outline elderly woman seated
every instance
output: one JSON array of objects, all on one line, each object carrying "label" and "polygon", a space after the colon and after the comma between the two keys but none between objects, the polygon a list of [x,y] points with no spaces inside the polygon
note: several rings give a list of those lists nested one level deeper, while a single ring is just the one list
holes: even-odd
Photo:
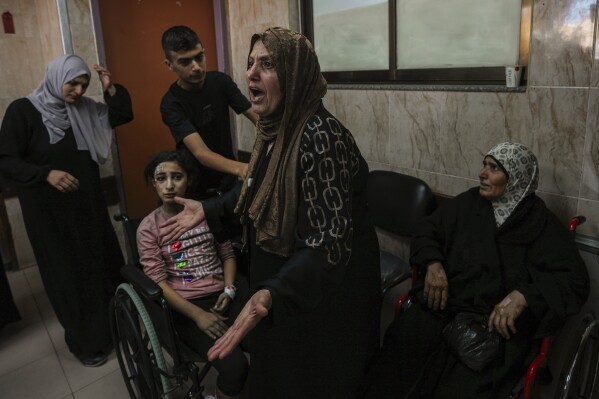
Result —
[{"label": "elderly woman seated", "polygon": [[383,346],[373,370],[369,398],[506,398],[534,356],[540,338],[553,334],[563,325],[566,317],[579,311],[589,292],[589,280],[586,268],[569,233],[535,193],[539,176],[538,163],[534,154],[520,143],[502,143],[492,148],[484,158],[479,177],[480,185],[460,194],[419,224],[411,242],[411,263],[420,271],[410,295],[414,304],[391,324],[386,333]]}]

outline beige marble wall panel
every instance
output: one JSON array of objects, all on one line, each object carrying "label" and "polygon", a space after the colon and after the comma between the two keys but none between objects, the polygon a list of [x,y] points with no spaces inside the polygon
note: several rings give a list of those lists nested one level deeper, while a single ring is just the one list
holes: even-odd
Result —
[{"label": "beige marble wall panel", "polygon": [[[0,35],[0,78],[0,97],[6,105],[16,98],[20,98],[32,91],[40,82],[45,69],[46,62],[42,55],[42,50],[39,36],[36,26],[38,18],[34,0],[25,0],[21,1],[11,0],[0,0],[0,12],[11,11],[15,27],[15,34],[6,34],[1,30]],[[1,116],[5,111],[5,105],[0,111]]]},{"label": "beige marble wall panel", "polygon": [[[115,175],[114,171],[113,152],[114,151],[110,151],[110,152],[107,159],[105,163],[99,166],[100,177],[102,178],[106,177],[113,176]],[[113,146],[115,145],[113,140]]]},{"label": "beige marble wall panel", "polygon": [[0,96],[0,122],[4,117],[4,116],[6,109],[13,100],[12,98],[1,98]]},{"label": "beige marble wall panel", "polygon": [[255,126],[250,123],[245,116],[236,116],[236,128],[237,144],[238,150],[247,152],[251,152],[255,141],[256,133]]},{"label": "beige marble wall panel", "polygon": [[[251,36],[255,33],[263,31],[269,27],[274,26],[289,27],[287,2],[276,0],[228,0],[226,4],[229,30],[230,74],[239,87],[246,96],[248,92],[245,74]],[[255,128],[244,116],[235,116],[237,144],[238,149],[244,151],[251,151],[255,138]]]},{"label": "beige marble wall panel", "polygon": [[368,161],[388,163],[389,125],[389,91],[376,91],[358,92],[351,90],[330,90],[327,95],[327,106],[332,103],[333,107],[329,110],[344,126],[348,128],[354,137],[363,157]]},{"label": "beige marble wall panel", "polygon": [[529,78],[529,85],[536,86],[565,86],[584,87],[589,85],[591,72],[596,0],[563,0],[559,1],[535,0],[533,6],[533,17],[531,41],[531,50]]},{"label": "beige marble wall panel", "polygon": [[15,36],[28,37],[30,38],[34,36],[34,30],[32,29],[34,25],[31,20],[35,21],[36,16],[35,13],[35,8],[30,6],[33,4],[33,0],[16,1],[18,0],[0,0],[0,13],[10,12],[13,18],[13,23],[15,30],[15,34],[5,34],[3,28],[0,32],[0,37],[7,36]]},{"label": "beige marble wall panel", "polygon": [[[231,40],[230,68],[232,72],[232,77],[242,93],[248,97],[248,88],[246,78],[246,73],[247,59],[249,52],[250,41],[251,37],[258,29],[267,27],[244,26],[237,29],[233,29],[229,32]],[[255,138],[255,128],[245,116],[241,115],[236,116],[236,132],[238,149],[244,151],[251,151]]]},{"label": "beige marble wall panel", "polygon": [[42,54],[46,65],[50,61],[63,53],[63,51],[59,20],[58,15],[57,5],[55,1],[39,0],[35,0],[37,12],[37,23],[38,33],[41,43]]},{"label": "beige marble wall panel", "polygon": [[[68,0],[67,4],[70,26],[70,30],[73,47],[73,52],[84,60],[91,69],[91,65],[98,63],[98,55],[93,27],[93,23],[91,13],[91,8],[88,0]],[[96,73],[92,69],[92,78],[86,94],[89,96],[101,95],[102,92],[100,83]]]},{"label": "beige marble wall panel", "polygon": [[389,158],[391,164],[410,169],[416,169],[474,179],[479,170],[482,154],[503,137],[504,126],[503,95],[492,93],[426,92],[409,92],[392,92],[389,97],[390,107],[390,135]]},{"label": "beige marble wall panel", "polygon": [[[599,28],[599,24],[595,23],[595,33],[593,49],[593,61],[591,77],[591,84],[590,82],[591,87],[599,87],[599,51],[598,46]],[[599,15],[599,7],[596,1],[595,6],[595,20],[596,22]]]},{"label": "beige marble wall panel", "polygon": [[237,23],[231,27],[258,25],[277,26],[289,27],[288,14],[288,4],[286,1],[274,0],[229,0],[228,5],[230,21]]},{"label": "beige marble wall panel", "polygon": [[68,11],[69,21],[71,25],[85,25],[87,24],[91,31],[92,25],[90,25],[90,4],[89,0],[67,0],[67,5]]},{"label": "beige marble wall panel", "polygon": [[595,237],[599,237],[599,201],[592,201],[580,199],[578,206],[578,214],[586,216],[587,220],[584,224],[579,227],[577,231],[582,234],[591,236]]},{"label": "beige marble wall panel", "polygon": [[564,226],[568,226],[570,218],[578,214],[578,198],[557,195],[541,191],[537,191],[537,195],[544,200],[547,206],[557,217]]},{"label": "beige marble wall panel", "polygon": [[[13,16],[17,15],[21,13],[21,7],[26,7],[30,1],[26,0],[0,0],[0,13],[5,13],[3,12],[9,11]],[[2,29],[2,34],[4,34]],[[16,29],[16,24],[15,27]]]},{"label": "beige marble wall panel", "polygon": [[537,155],[541,170],[541,176],[539,190],[551,193],[572,196],[578,196],[580,182],[588,101],[588,89],[544,88],[530,88],[525,96],[513,95],[506,112],[506,139],[517,141],[529,147]]},{"label": "beige marble wall panel", "polygon": [[22,97],[32,91],[40,82],[43,77],[46,63],[41,56],[41,48],[39,40],[15,34],[16,35],[0,35],[0,48],[2,48],[2,52],[8,55],[0,60],[0,87],[2,87],[0,97],[7,99],[14,99]]},{"label": "beige marble wall panel", "polygon": [[582,166],[583,171],[581,188],[580,193],[581,198],[599,201],[599,89],[590,89],[589,94],[589,109],[586,127],[586,132],[584,152]]}]

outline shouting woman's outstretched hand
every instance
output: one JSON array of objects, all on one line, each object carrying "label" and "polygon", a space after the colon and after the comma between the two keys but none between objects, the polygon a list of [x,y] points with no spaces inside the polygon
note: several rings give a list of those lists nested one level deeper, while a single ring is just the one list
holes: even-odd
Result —
[{"label": "shouting woman's outstretched hand", "polygon": [[222,337],[217,340],[212,348],[209,349],[208,354],[209,361],[213,361],[216,359],[221,359],[229,355],[239,344],[242,340],[251,330],[255,328],[262,319],[267,316],[272,304],[272,298],[269,290],[263,289],[256,292],[245,305],[233,324]]}]

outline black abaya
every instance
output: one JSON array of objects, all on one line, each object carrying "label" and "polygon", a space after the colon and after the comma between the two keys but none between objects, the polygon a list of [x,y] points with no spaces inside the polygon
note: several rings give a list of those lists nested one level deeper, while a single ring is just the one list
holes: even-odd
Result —
[{"label": "black abaya", "polygon": [[[65,340],[71,352],[79,358],[95,356],[101,351],[108,351],[111,346],[108,317],[108,304],[120,279],[119,270],[124,261],[120,247],[109,217],[101,185],[98,165],[92,160],[89,151],[78,150],[72,129],[66,129],[64,139],[50,145],[48,132],[42,121],[41,115],[28,99],[15,100],[8,108],[0,130],[0,170],[11,182],[15,182],[26,228],[47,294],[58,318],[65,330]],[[109,108],[110,124],[115,126],[132,120],[131,100],[124,87],[115,85],[117,89],[115,96],[104,95]],[[62,193],[49,184],[46,179],[50,170],[61,170],[69,173],[79,180],[79,190],[67,193]]]}]

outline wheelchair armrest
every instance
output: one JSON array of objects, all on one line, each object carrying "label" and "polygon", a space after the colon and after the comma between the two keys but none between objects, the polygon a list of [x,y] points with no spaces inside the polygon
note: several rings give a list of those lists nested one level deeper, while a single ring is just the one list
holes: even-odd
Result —
[{"label": "wheelchair armrest", "polygon": [[533,395],[533,389],[536,378],[538,373],[541,368],[545,368],[547,365],[547,360],[549,353],[550,348],[553,338],[551,337],[546,337],[542,339],[540,352],[530,364],[527,370],[525,384],[523,392],[523,399],[531,399]]},{"label": "wheelchair armrest", "polygon": [[409,307],[410,305],[410,301],[409,294],[404,294],[399,298],[395,304],[394,308],[394,312],[395,316],[399,315],[402,311],[404,308],[404,306]]},{"label": "wheelchair armrest", "polygon": [[126,265],[121,268],[121,273],[124,278],[140,293],[147,299],[154,299],[161,296],[163,292],[159,285],[157,284],[147,276],[138,268],[134,266],[130,265]]}]

